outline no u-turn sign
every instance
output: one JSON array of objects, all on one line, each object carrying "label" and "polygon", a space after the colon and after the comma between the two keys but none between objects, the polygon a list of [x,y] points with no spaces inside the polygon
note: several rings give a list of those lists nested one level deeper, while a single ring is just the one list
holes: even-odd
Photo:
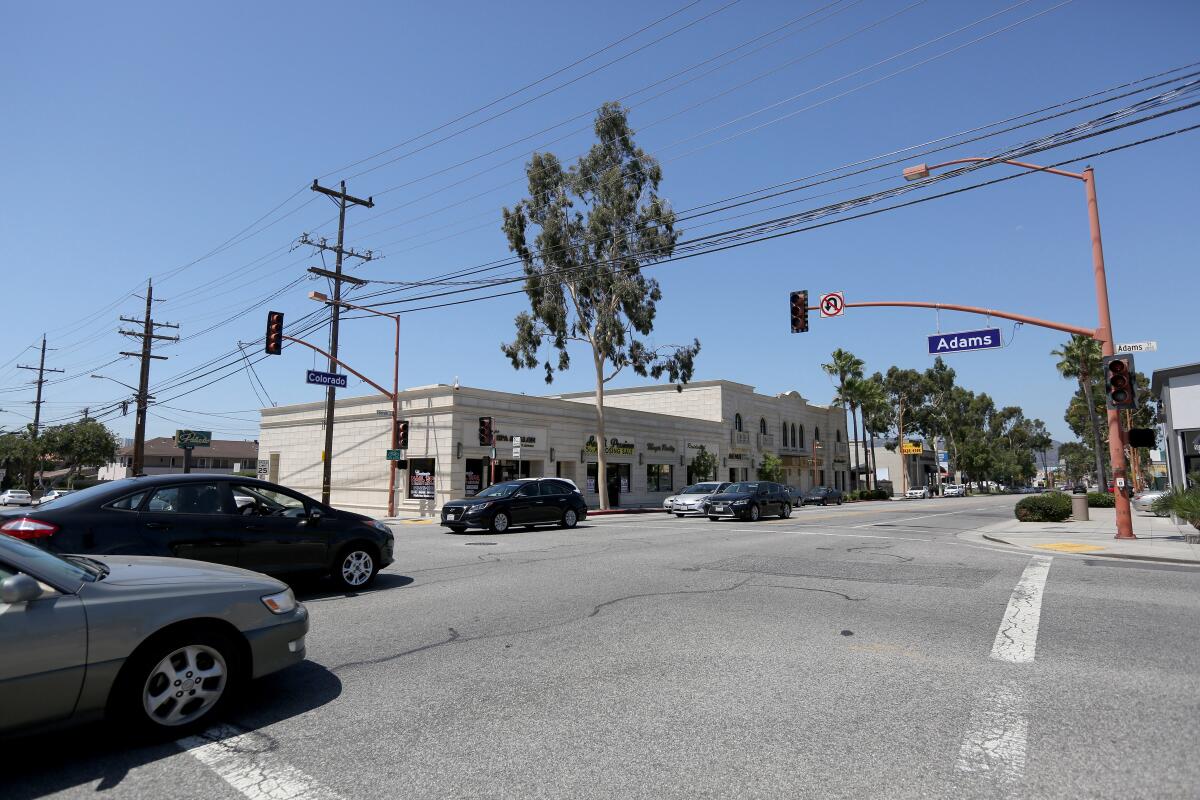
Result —
[{"label": "no u-turn sign", "polygon": [[844,315],[845,306],[843,292],[832,292],[821,295],[819,303],[820,314],[824,318],[835,317]]}]

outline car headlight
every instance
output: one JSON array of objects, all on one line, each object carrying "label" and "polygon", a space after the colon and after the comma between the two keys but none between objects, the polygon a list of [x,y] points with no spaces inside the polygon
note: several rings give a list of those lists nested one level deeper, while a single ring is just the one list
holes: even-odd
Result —
[{"label": "car headlight", "polygon": [[741,499],[743,500],[738,500],[733,502],[732,505],[746,505],[749,501],[745,499]]},{"label": "car headlight", "polygon": [[467,510],[467,513],[471,513],[483,510],[487,508],[491,505],[491,501],[470,506]]},{"label": "car headlight", "polygon": [[262,602],[272,614],[281,615],[292,612],[298,606],[291,588],[289,588],[281,592],[261,597]]}]

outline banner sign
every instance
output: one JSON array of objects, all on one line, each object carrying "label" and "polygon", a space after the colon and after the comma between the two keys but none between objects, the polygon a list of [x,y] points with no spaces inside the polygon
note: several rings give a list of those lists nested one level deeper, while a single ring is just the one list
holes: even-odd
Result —
[{"label": "banner sign", "polygon": [[331,386],[339,388],[346,388],[348,385],[348,378],[346,375],[313,370],[306,370],[306,383],[324,386]]}]

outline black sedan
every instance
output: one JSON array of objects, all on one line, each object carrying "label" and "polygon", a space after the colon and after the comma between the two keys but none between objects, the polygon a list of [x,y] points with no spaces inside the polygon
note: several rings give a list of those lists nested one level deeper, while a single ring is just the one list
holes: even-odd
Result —
[{"label": "black sedan", "polygon": [[842,504],[844,497],[842,491],[835,488],[823,486],[819,486],[811,489],[804,495],[802,505],[815,504],[824,506],[834,503],[838,505]]},{"label": "black sedan", "polygon": [[768,481],[734,482],[722,492],[711,496],[706,504],[705,513],[711,521],[716,521],[724,517],[738,518],[756,522],[764,515],[776,514],[782,518],[790,517],[792,510],[791,500],[785,486]]},{"label": "black sedan", "polygon": [[105,483],[67,495],[46,506],[29,509],[0,511],[0,533],[23,539],[54,553],[173,556],[235,566],[283,577],[328,574],[345,589],[360,589],[371,583],[379,570],[393,561],[394,536],[385,524],[356,513],[338,510],[282,486],[257,479],[207,474],[177,474],[131,478]]},{"label": "black sedan", "polygon": [[483,528],[500,534],[515,525],[523,525],[528,530],[539,524],[553,524],[565,528],[574,528],[579,521],[586,518],[587,506],[577,487],[563,480],[551,478],[513,480],[496,484],[485,489],[468,499],[449,501],[442,507],[441,524],[455,532],[462,532],[469,528]]}]

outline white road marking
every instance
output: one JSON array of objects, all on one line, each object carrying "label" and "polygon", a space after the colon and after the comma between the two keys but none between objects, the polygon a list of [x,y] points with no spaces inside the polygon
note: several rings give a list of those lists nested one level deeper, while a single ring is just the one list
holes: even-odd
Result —
[{"label": "white road marking", "polygon": [[231,726],[222,724],[210,728],[201,734],[177,740],[176,744],[212,770],[227,783],[249,800],[343,800],[342,796],[322,785],[305,773],[280,760],[272,751],[273,745],[266,736],[252,732],[243,732]]},{"label": "white road marking", "polygon": [[1012,789],[1016,788],[1024,777],[1029,726],[1024,694],[1015,682],[1007,682],[994,688],[978,700],[969,718],[968,729],[960,748],[956,765],[957,771],[968,775],[975,775],[998,787]]},{"label": "white road marking", "polygon": [[[902,540],[911,541],[932,542],[932,539],[897,536],[858,534],[845,534],[810,531],[799,529],[780,529],[778,533],[792,533],[811,536],[827,536],[862,539],[862,538],[873,539]],[[755,528],[757,529],[724,529],[738,533],[759,533],[765,530],[769,531],[772,529]]]},{"label": "white road marking", "polygon": [[1040,618],[1040,612],[1044,588],[1052,559],[1051,557],[1035,556],[1031,560],[1014,589],[992,647],[991,658],[1012,663],[1027,663],[1034,661]]},{"label": "white road marking", "polygon": [[869,527],[880,524],[890,524],[921,519],[958,514],[976,512],[974,511],[988,510],[988,506],[979,508],[961,509],[956,511],[935,513],[917,516],[893,519],[889,517],[886,521],[874,522],[853,526],[856,528],[862,528]]}]

